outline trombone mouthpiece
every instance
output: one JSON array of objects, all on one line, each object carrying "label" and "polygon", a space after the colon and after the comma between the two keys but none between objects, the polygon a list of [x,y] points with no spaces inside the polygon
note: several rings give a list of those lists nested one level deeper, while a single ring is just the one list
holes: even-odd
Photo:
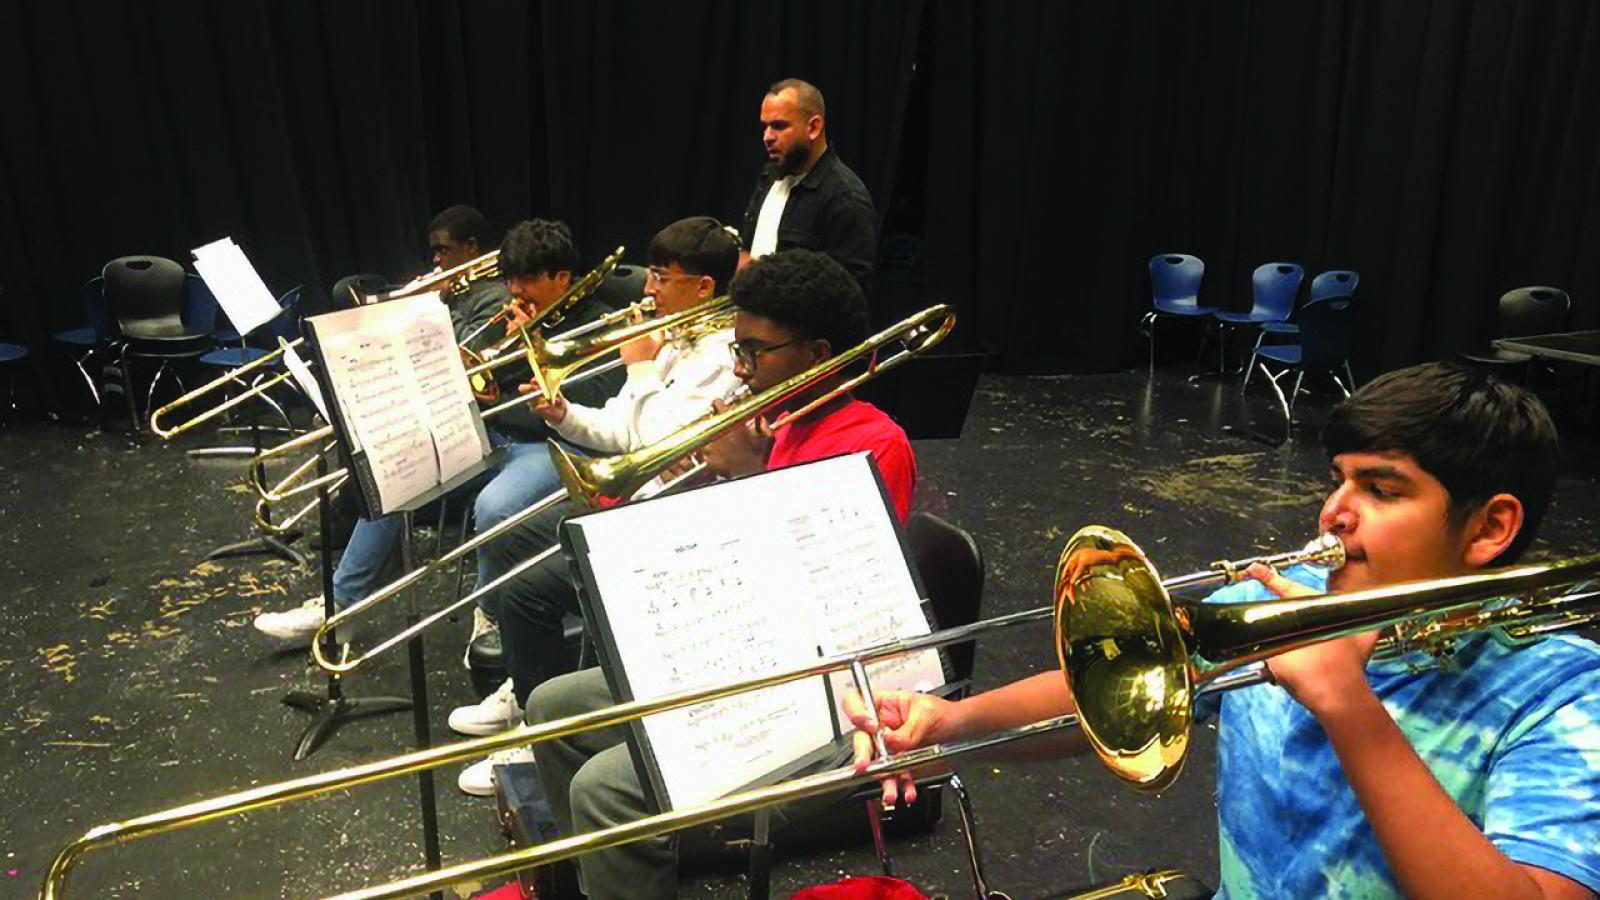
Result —
[{"label": "trombone mouthpiece", "polygon": [[1303,563],[1326,568],[1331,572],[1342,568],[1346,561],[1346,554],[1341,540],[1331,532],[1326,532],[1311,541],[1301,550]]}]

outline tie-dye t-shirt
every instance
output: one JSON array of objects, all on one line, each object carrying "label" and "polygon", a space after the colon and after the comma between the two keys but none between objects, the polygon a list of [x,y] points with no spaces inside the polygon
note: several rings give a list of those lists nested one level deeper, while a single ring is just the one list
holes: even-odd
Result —
[{"label": "tie-dye t-shirt", "polygon": [[[1554,636],[1517,648],[1487,633],[1460,641],[1447,668],[1422,654],[1368,664],[1369,684],[1440,784],[1500,851],[1516,862],[1549,870],[1600,891],[1600,646],[1573,636]],[[1203,699],[1201,715],[1214,714],[1220,699],[1218,791],[1221,886],[1217,898],[1384,898],[1401,896],[1385,858],[1328,741],[1315,719],[1278,686],[1261,685]],[[1258,582],[1247,581],[1214,593],[1209,602],[1240,602],[1272,597]],[[1326,582],[1320,569],[1288,569],[1286,576],[1321,591]]]}]

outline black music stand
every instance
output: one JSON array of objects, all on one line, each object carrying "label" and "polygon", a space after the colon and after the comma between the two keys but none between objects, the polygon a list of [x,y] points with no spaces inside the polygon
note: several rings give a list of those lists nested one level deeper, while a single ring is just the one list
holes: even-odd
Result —
[{"label": "black music stand", "polygon": [[[296,761],[303,760],[316,751],[334,731],[349,720],[413,708],[413,701],[398,697],[350,698],[343,694],[340,675],[329,673],[326,695],[305,691],[292,691],[283,698],[284,705],[312,714],[312,721],[301,734],[294,755]],[[333,584],[331,491],[325,483],[317,490],[320,503],[319,520],[322,537],[319,555],[326,618],[332,618],[335,613]],[[337,642],[333,632],[324,635],[323,655],[329,660],[338,658]],[[403,534],[402,552],[404,556],[409,544],[410,515],[408,511]],[[318,456],[318,477],[327,474],[326,457]]]}]

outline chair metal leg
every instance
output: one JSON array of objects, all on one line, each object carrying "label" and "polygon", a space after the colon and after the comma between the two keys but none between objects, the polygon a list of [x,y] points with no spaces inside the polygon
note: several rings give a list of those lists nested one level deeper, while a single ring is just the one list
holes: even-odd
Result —
[{"label": "chair metal leg", "polygon": [[1355,390],[1356,384],[1348,360],[1342,364],[1346,375],[1348,388],[1347,395]]},{"label": "chair metal leg", "polygon": [[974,895],[977,900],[1010,900],[1009,896],[1002,892],[991,890],[988,885],[981,849],[976,834],[976,820],[970,797],[958,774],[952,773],[947,783],[956,798],[965,845],[969,860],[969,868],[973,879]]},{"label": "chair metal leg", "polygon": [[135,401],[133,397],[133,385],[129,368],[129,360],[125,345],[119,355],[119,363],[118,368],[123,384],[124,397],[130,417],[130,428],[133,433],[137,433],[142,430],[139,420]]},{"label": "chair metal leg", "polygon": [[1278,382],[1281,377],[1287,374],[1289,370],[1285,369],[1275,377],[1264,361],[1260,365],[1264,376],[1269,382],[1279,402],[1286,421],[1286,425],[1291,435],[1293,426],[1292,407]]},{"label": "chair metal leg", "polygon": [[1305,372],[1302,369],[1297,372],[1293,391],[1290,396],[1289,401],[1289,405],[1292,410],[1302,389],[1302,384]]},{"label": "chair metal leg", "polygon": [[91,349],[83,355],[73,359],[73,363],[84,379],[96,406],[100,406],[102,401],[97,387],[93,378],[87,370],[87,363],[96,353],[98,349]]},{"label": "chair metal leg", "polygon": [[1148,339],[1149,349],[1149,370],[1152,375],[1154,366],[1155,330],[1155,325],[1158,318],[1154,312],[1148,312],[1141,318],[1141,324],[1144,328]]},{"label": "chair metal leg", "polygon": [[1257,363],[1260,348],[1264,340],[1265,335],[1265,331],[1258,331],[1258,338],[1253,347],[1249,361],[1245,369],[1244,376],[1241,386],[1241,394],[1243,394],[1248,385],[1250,378]]}]

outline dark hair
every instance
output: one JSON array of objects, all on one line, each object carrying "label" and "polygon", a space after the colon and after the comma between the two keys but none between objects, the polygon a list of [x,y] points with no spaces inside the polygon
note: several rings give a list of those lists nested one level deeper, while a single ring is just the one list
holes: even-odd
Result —
[{"label": "dark hair", "polygon": [[578,267],[578,255],[571,231],[565,223],[536,219],[517,223],[507,234],[501,245],[498,265],[503,277],[510,278],[525,275],[555,274],[561,271],[575,272]]},{"label": "dark hair", "polygon": [[731,290],[732,300],[738,309],[770,320],[803,340],[827,339],[833,354],[838,354],[863,341],[867,335],[869,317],[864,294],[858,282],[837,262],[823,253],[802,249],[790,249],[765,256],[751,262],[734,280]]},{"label": "dark hair", "polygon": [[1367,383],[1335,408],[1323,430],[1323,444],[1330,457],[1352,452],[1403,452],[1441,483],[1450,497],[1449,516],[1451,527],[1459,527],[1485,502],[1500,492],[1517,497],[1525,509],[1522,529],[1496,562],[1514,563],[1531,543],[1551,497],[1559,463],[1558,433],[1542,402],[1526,390],[1457,362],[1432,362],[1387,373]]},{"label": "dark hair", "polygon": [[475,208],[464,205],[454,205],[438,213],[428,225],[428,234],[438,231],[445,231],[454,242],[463,243],[474,239],[480,248],[487,251],[492,243],[492,227],[486,218]]},{"label": "dark hair", "polygon": [[795,89],[798,108],[808,116],[814,115],[826,118],[825,100],[819,89],[810,83],[797,78],[785,78],[771,85],[767,92],[767,96],[776,95],[787,89]]},{"label": "dark hair", "polygon": [[713,218],[701,216],[683,219],[663,227],[651,240],[647,253],[649,265],[662,266],[677,263],[687,274],[710,277],[715,281],[717,293],[727,291],[738,264],[739,254],[739,239]]}]

